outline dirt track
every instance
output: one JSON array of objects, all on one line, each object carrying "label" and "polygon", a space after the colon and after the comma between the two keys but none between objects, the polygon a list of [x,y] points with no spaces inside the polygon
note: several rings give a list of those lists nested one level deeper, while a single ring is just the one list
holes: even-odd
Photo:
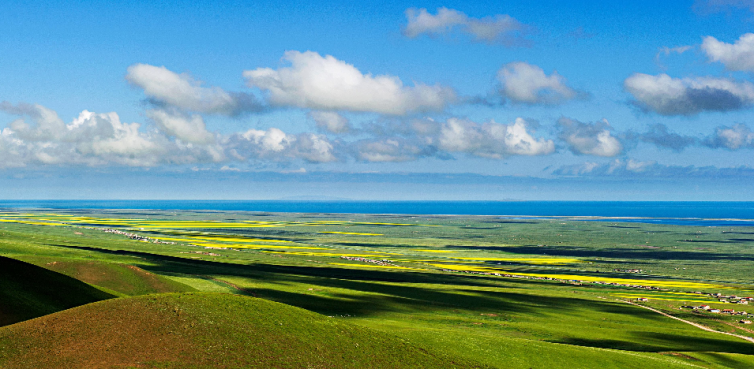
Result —
[{"label": "dirt track", "polygon": [[749,337],[732,333],[725,332],[714,330],[710,328],[697,323],[696,323],[676,317],[653,308],[641,305],[628,301],[620,300],[632,305],[646,309],[647,309],[670,318],[680,321],[706,331],[716,333],[728,335],[746,340],[747,341],[754,343],[754,338]]}]

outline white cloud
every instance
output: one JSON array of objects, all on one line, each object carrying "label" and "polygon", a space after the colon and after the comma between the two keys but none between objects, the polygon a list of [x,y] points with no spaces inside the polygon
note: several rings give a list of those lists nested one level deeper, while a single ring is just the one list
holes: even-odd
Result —
[{"label": "white cloud", "polygon": [[[2,130],[0,138],[0,167],[20,167],[30,165],[81,165],[96,166],[109,164],[147,167],[171,163],[179,164],[197,162],[217,162],[225,159],[222,149],[214,146],[199,147],[172,141],[157,131],[142,131],[140,123],[123,123],[115,112],[99,114],[85,110],[68,124],[63,123],[54,111],[39,105],[20,104],[16,106],[5,103],[0,107],[4,111],[23,116]],[[33,124],[28,123],[28,118]]]},{"label": "white cloud", "polygon": [[553,104],[574,98],[578,94],[574,90],[566,85],[566,80],[555,71],[548,77],[540,67],[523,62],[513,62],[507,64],[500,69],[497,74],[497,78],[501,84],[501,94],[515,102],[530,104]]},{"label": "white cloud", "polygon": [[706,111],[727,111],[745,108],[754,104],[754,84],[747,81],[740,82],[724,78],[703,77],[679,79],[663,74],[655,76],[637,73],[624,80],[624,87],[636,99],[635,104],[645,110],[650,110],[662,115],[691,115]]},{"label": "white cloud", "polygon": [[568,144],[571,151],[576,154],[610,157],[618,155],[622,152],[623,147],[619,140],[611,135],[611,128],[607,120],[602,120],[592,124],[580,122],[566,117],[562,117],[557,121],[561,131],[560,138]]},{"label": "white cloud", "polygon": [[731,150],[735,150],[743,148],[754,148],[754,132],[747,126],[743,124],[736,124],[731,127],[723,126],[717,128],[715,134],[709,137],[704,141],[704,145],[713,148],[726,148]]},{"label": "white cloud", "polygon": [[282,160],[299,158],[309,162],[329,162],[337,160],[333,145],[323,136],[310,133],[304,133],[297,135],[290,135],[277,128],[271,128],[265,131],[252,129],[245,132],[231,135],[226,146],[237,160],[257,159]]},{"label": "white cloud", "polygon": [[265,131],[252,129],[242,133],[239,136],[253,144],[258,153],[262,154],[271,153],[277,153],[286,149],[294,139],[277,128],[271,128]]},{"label": "white cloud", "polygon": [[308,113],[309,117],[314,120],[319,129],[327,132],[339,134],[350,132],[352,129],[349,120],[336,112],[324,111],[313,111]]},{"label": "white cloud", "polygon": [[206,126],[202,117],[195,114],[190,116],[177,111],[168,111],[161,109],[154,109],[146,112],[147,116],[155,122],[159,129],[169,136],[174,137],[188,143],[201,144],[210,144],[215,143],[215,136],[206,130]]},{"label": "white cloud", "polygon": [[56,112],[41,105],[37,104],[28,104],[22,103],[14,106],[10,102],[5,101],[0,104],[0,110],[10,114],[24,116],[30,118],[34,125],[29,124],[23,119],[19,119],[12,122],[10,126],[14,133],[24,140],[33,141],[39,141],[59,139],[65,131],[65,123],[61,120]]},{"label": "white cloud", "polygon": [[258,88],[269,93],[270,102],[279,106],[291,106],[321,110],[345,110],[359,112],[372,112],[391,115],[402,115],[414,112],[442,110],[457,99],[454,89],[438,85],[417,84],[413,87],[405,87],[401,80],[395,76],[363,74],[352,65],[328,55],[324,57],[315,52],[287,51],[282,58],[290,63],[290,67],[283,67],[276,70],[269,68],[260,68],[253,70],[248,70],[243,73],[249,86]]},{"label": "white cloud", "polygon": [[708,57],[710,61],[722,63],[728,70],[735,71],[743,71],[754,72],[754,33],[746,33],[739,38],[734,44],[730,44],[722,42],[711,36],[704,37],[701,47]]},{"label": "white cloud", "polygon": [[493,17],[473,18],[459,11],[443,7],[438,9],[436,15],[432,15],[425,8],[419,9],[413,8],[407,9],[405,13],[408,22],[402,32],[406,37],[414,38],[424,34],[435,36],[449,33],[455,29],[473,36],[475,41],[489,43],[500,43],[508,46],[526,44],[522,36],[528,27],[508,15],[497,15]]},{"label": "white cloud", "polygon": [[230,93],[218,87],[203,87],[201,82],[196,80],[187,74],[178,74],[169,70],[163,66],[159,67],[146,64],[134,64],[128,68],[126,78],[130,83],[144,90],[144,93],[160,105],[166,105],[195,112],[231,115],[236,115],[250,111],[258,111],[263,109],[253,95],[238,93]]},{"label": "white cloud", "polygon": [[337,159],[333,152],[334,150],[333,145],[329,142],[325,136],[309,133],[306,133],[297,135],[292,156],[314,163],[331,162],[338,160]]},{"label": "white cloud", "polygon": [[439,149],[450,152],[463,152],[478,156],[498,159],[512,155],[545,155],[554,152],[554,141],[540,138],[536,140],[527,130],[527,124],[525,120],[518,117],[513,124],[509,125],[500,124],[493,121],[481,124],[466,120],[451,118],[441,126],[439,136],[436,141]]}]

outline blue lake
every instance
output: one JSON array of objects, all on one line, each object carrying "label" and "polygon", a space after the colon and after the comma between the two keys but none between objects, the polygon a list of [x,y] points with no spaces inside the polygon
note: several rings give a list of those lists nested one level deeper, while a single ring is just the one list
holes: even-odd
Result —
[{"label": "blue lake", "polygon": [[665,224],[728,226],[754,225],[746,220],[754,220],[754,202],[595,202],[573,201],[315,201],[308,200],[264,201],[142,200],[0,200],[0,208],[93,209],[195,210],[315,213],[339,213],[445,215],[457,214],[462,215],[539,216],[561,216],[627,217],[634,219],[602,220],[607,221],[635,222]]}]

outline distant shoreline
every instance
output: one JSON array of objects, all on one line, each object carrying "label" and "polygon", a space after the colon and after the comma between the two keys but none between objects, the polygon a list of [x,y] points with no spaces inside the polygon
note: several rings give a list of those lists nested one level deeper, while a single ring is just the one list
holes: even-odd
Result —
[{"label": "distant shoreline", "polygon": [[570,220],[633,223],[666,224],[702,226],[754,226],[754,202],[596,202],[574,201],[390,201],[322,200],[260,200],[256,201],[208,200],[0,200],[0,209],[94,210],[141,211],[212,211],[278,213],[311,213],[358,214],[390,216],[495,216],[515,220],[556,219],[566,218]]}]

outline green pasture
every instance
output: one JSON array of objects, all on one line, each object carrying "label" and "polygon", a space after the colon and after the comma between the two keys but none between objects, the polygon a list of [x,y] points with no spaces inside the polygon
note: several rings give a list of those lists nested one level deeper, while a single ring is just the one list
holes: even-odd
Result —
[{"label": "green pasture", "polygon": [[[264,221],[274,225],[256,228],[225,228],[208,224],[206,228],[138,228],[90,223],[65,223],[55,226],[0,222],[0,256],[16,259],[83,281],[112,296],[154,295],[158,293],[200,291],[251,296],[309,310],[335,321],[381,332],[467,362],[499,368],[596,368],[749,367],[754,357],[754,344],[734,337],[708,332],[621,301],[633,296],[649,297],[648,305],[718,330],[754,337],[754,333],[731,316],[712,316],[678,308],[690,304],[724,305],[704,293],[754,295],[754,232],[746,227],[700,227],[552,219],[544,220],[491,217],[434,217],[315,214],[271,214],[215,212],[145,212],[103,211],[74,214],[103,219],[137,218],[152,221],[183,220],[221,222]],[[441,271],[449,266],[486,268],[512,274],[580,276],[595,279],[642,281],[662,286],[658,291],[585,283],[581,284]],[[218,239],[237,237],[256,239],[248,245],[290,245],[317,249],[294,249],[271,247],[242,248],[229,241],[224,249],[190,246],[197,239]],[[115,228],[153,238],[187,239],[173,244],[142,243],[120,235],[102,232],[102,228]],[[344,259],[338,255],[364,255],[368,259],[390,259],[391,267]],[[543,261],[561,258],[564,262]]]}]

